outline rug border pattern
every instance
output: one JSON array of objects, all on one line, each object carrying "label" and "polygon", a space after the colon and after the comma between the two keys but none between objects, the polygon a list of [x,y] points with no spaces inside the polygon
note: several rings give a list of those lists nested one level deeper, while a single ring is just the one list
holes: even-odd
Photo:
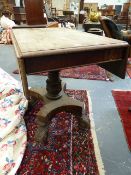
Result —
[{"label": "rug border pattern", "polygon": [[93,118],[92,105],[91,98],[89,92],[90,91],[85,91],[87,92],[88,102],[89,108],[88,106],[89,110],[89,116],[91,128],[91,132],[93,140],[94,148],[95,153],[98,166],[98,168],[100,175],[105,175],[105,171],[104,166],[101,155],[98,142],[96,133],[94,120]]}]

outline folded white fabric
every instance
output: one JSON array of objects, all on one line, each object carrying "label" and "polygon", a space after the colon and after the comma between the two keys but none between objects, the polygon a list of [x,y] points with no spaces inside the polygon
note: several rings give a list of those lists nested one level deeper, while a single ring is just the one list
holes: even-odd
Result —
[{"label": "folded white fabric", "polygon": [[5,29],[14,27],[15,26],[16,26],[15,22],[12,20],[3,15],[0,19],[0,23],[1,27]]},{"label": "folded white fabric", "polygon": [[15,175],[16,172],[19,167],[23,157],[26,146],[27,140],[27,136],[25,123],[23,117],[25,113],[28,106],[28,102],[25,97],[24,97],[20,87],[18,87],[18,85],[17,81],[12,78],[9,74],[0,69],[0,175]]}]

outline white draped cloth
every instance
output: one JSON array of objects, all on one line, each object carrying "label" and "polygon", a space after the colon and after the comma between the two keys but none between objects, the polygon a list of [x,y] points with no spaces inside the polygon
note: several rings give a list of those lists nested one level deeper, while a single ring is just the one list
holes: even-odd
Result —
[{"label": "white draped cloth", "polygon": [[27,133],[25,123],[23,117],[26,111],[28,106],[28,102],[25,97],[24,97],[19,84],[18,82],[0,68],[0,175],[15,175],[15,174],[21,163],[23,157],[27,142]]}]

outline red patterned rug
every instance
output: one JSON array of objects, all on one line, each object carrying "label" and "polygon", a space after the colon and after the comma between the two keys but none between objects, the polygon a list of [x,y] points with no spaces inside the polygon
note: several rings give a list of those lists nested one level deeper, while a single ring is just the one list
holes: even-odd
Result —
[{"label": "red patterned rug", "polygon": [[96,137],[94,124],[90,109],[90,100],[88,95],[87,97],[87,92],[84,90],[67,90],[67,94],[85,102],[87,116],[89,116],[90,120],[91,129],[80,130],[78,126],[78,122],[76,119],[76,117],[69,113],[63,112],[59,113],[52,118],[49,129],[48,138],[46,142],[41,143],[35,142],[34,136],[37,128],[36,119],[36,114],[39,110],[42,105],[43,105],[41,101],[37,102],[32,109],[28,110],[25,116],[25,120],[27,128],[28,134],[28,142],[24,157],[20,167],[19,168],[16,175],[55,175],[53,174],[60,175],[101,175],[105,174]]},{"label": "red patterned rug", "polygon": [[130,106],[131,108],[131,91],[115,90],[112,91],[112,92],[117,108],[121,118],[121,120],[123,127],[125,135],[129,149],[131,150],[131,111],[127,110],[129,109]]},{"label": "red patterned rug", "polygon": [[[88,66],[79,67],[75,68],[65,69],[60,72],[61,77],[68,78],[82,79],[97,80],[110,80],[109,75],[106,70],[96,65],[90,65]],[[35,73],[35,75],[47,75],[47,73],[43,72],[39,72],[41,73]],[[13,71],[14,74],[18,74],[19,73],[18,70]]]}]

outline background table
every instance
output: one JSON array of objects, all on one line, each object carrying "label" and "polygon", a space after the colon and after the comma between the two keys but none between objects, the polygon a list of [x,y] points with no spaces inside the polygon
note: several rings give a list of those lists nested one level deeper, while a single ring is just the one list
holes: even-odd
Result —
[{"label": "background table", "polygon": [[83,27],[85,32],[89,32],[87,31],[91,28],[97,28],[102,30],[102,26],[101,26],[100,22],[93,22],[89,21],[84,23],[83,22]]}]

